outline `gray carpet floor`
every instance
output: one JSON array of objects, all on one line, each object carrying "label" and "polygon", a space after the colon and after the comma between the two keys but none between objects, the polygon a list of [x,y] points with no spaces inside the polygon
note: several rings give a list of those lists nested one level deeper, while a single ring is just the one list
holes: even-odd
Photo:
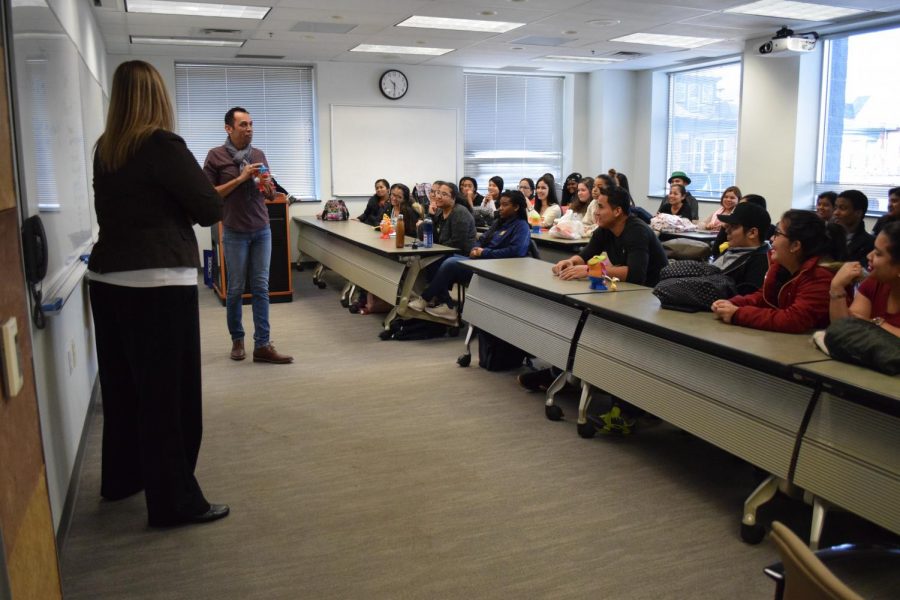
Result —
[{"label": "gray carpet floor", "polygon": [[[542,396],[519,389],[513,372],[491,373],[477,367],[459,368],[454,361],[462,349],[462,337],[409,342],[379,341],[380,315],[352,315],[337,303],[341,280],[329,273],[327,290],[313,287],[309,271],[295,274],[295,302],[271,305],[273,339],[278,349],[296,356],[289,366],[231,362],[224,310],[207,289],[201,289],[204,396],[204,438],[197,475],[209,501],[230,503],[232,515],[213,524],[158,530],[147,528],[142,494],[113,504],[99,499],[101,414],[94,411],[71,525],[60,556],[67,599],[430,598],[768,598],[774,589],[761,569],[778,558],[770,541],[750,547],[738,538],[742,502],[759,477],[750,466],[663,423],[649,425],[627,439],[579,439],[574,423],[577,401],[573,392],[560,401],[568,419],[554,423],[544,419]],[[809,516],[800,509],[799,523]]]}]

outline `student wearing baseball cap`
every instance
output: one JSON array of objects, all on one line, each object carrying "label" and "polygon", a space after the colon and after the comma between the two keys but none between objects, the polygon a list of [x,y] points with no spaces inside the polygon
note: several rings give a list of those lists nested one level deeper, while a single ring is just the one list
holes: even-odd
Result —
[{"label": "student wearing baseball cap", "polygon": [[766,209],[756,204],[745,202],[737,205],[731,214],[718,216],[726,231],[728,247],[716,260],[713,264],[726,272],[735,282],[738,294],[747,294],[758,290],[761,286],[768,268],[768,254],[769,246],[765,238],[772,221]]}]

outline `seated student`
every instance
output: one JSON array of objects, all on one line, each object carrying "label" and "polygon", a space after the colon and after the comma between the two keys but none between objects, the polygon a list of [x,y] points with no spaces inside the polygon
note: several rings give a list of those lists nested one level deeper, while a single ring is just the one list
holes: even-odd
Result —
[{"label": "seated student", "polygon": [[874,225],[872,232],[873,236],[877,236],[885,225],[890,222],[900,221],[900,187],[894,187],[888,191],[888,208],[887,213],[878,219]]},{"label": "seated student", "polygon": [[590,177],[585,177],[578,182],[576,194],[572,197],[568,206],[568,212],[578,215],[583,219],[586,214],[588,207],[592,201],[592,190],[594,186],[594,179]]},{"label": "seated student", "polygon": [[761,289],[751,294],[736,296],[727,300],[717,300],[710,306],[713,313],[725,323],[784,333],[800,333],[827,326],[829,321],[828,293],[834,273],[820,263],[843,258],[843,241],[841,232],[833,225],[827,226],[813,211],[789,210],[783,215],[772,239],[771,263]]},{"label": "seated student", "polygon": [[866,262],[866,258],[874,246],[874,237],[865,231],[864,217],[868,207],[868,199],[865,194],[857,190],[847,190],[838,194],[832,221],[842,227],[845,233],[846,253],[846,259],[857,261],[863,266]]},{"label": "seated student", "polygon": [[851,285],[863,275],[863,268],[858,262],[850,261],[844,264],[831,281],[829,296],[830,301],[829,308],[831,322],[850,316],[872,321],[896,336],[900,336],[900,222],[892,222],[885,226],[876,238],[873,251],[868,255],[868,267],[870,274],[860,285],[849,308],[846,302],[846,288]]},{"label": "seated student", "polygon": [[390,208],[389,195],[390,184],[384,179],[378,179],[375,183],[375,193],[369,199],[363,213],[357,219],[362,222],[373,226],[377,226],[381,222],[383,214]]},{"label": "seated student", "polygon": [[[476,236],[475,222],[472,214],[467,211],[462,205],[456,203],[455,199],[458,194],[454,184],[441,181],[436,181],[433,186],[432,204],[435,205],[435,212],[433,216],[433,239],[434,243],[455,248],[463,255],[467,256],[475,244]],[[432,263],[429,268],[436,264]]]},{"label": "seated student", "polygon": [[722,226],[724,222],[718,218],[722,215],[728,215],[732,213],[742,196],[740,189],[736,186],[730,186],[724,190],[720,199],[720,207],[701,224],[700,228],[708,230],[719,230]]},{"label": "seated student", "polygon": [[520,181],[517,189],[523,194],[525,198],[529,205],[529,209],[533,204],[534,200],[533,196],[534,188],[534,181],[529,178],[522,178]]},{"label": "seated student", "polygon": [[497,205],[499,201],[499,197],[504,185],[504,180],[498,176],[494,176],[489,179],[488,188],[488,194],[484,198],[481,205],[483,209],[493,212],[497,210]]},{"label": "seated student", "polygon": [[478,187],[477,180],[468,176],[463,176],[459,181],[459,192],[462,197],[466,199],[470,209],[481,205],[484,198],[478,191]]},{"label": "seated student", "polygon": [[630,192],[630,188],[627,176],[623,173],[615,171],[616,169],[611,168],[607,171],[609,176],[617,186],[624,188]]},{"label": "seated student", "polygon": [[833,217],[837,195],[834,191],[827,191],[818,195],[815,210],[818,216],[825,222],[831,222]]},{"label": "seated student", "polygon": [[755,204],[743,203],[736,206],[730,215],[720,215],[727,236],[728,248],[712,263],[723,270],[728,270],[728,276],[734,281],[739,294],[748,294],[760,289],[769,266],[767,256],[769,248],[763,237],[769,229],[771,218],[765,209]]},{"label": "seated student", "polygon": [[660,270],[669,263],[659,239],[646,223],[630,214],[631,197],[625,189],[616,186],[604,189],[598,199],[594,219],[598,227],[583,250],[576,256],[557,262],[551,270],[562,279],[586,278],[588,274],[587,260],[606,251],[609,263],[607,270],[608,274],[620,280],[652,287],[658,283]]},{"label": "seated student", "polygon": [[[666,183],[671,184],[677,184],[683,186],[685,190],[685,198],[684,203],[690,208],[690,216],[685,217],[691,220],[697,220],[699,217],[699,208],[697,200],[693,196],[687,189],[692,180],[682,171],[674,171]],[[663,207],[668,203],[668,199],[663,199],[657,212],[663,212]]]},{"label": "seated student", "polygon": [[412,202],[409,188],[403,184],[393,184],[390,189],[390,211],[388,214],[392,222],[396,223],[401,214],[404,219],[404,223],[405,231],[410,233],[414,231],[422,215],[417,211]]},{"label": "seated student", "polygon": [[668,202],[659,210],[660,214],[670,214],[679,216],[691,220],[691,210],[689,206],[686,202],[686,189],[681,184],[671,184],[669,193],[667,198]]},{"label": "seated student", "polygon": [[545,228],[552,227],[556,219],[560,218],[561,214],[561,208],[557,199],[555,185],[555,181],[552,175],[544,174],[538,180],[536,187],[534,210],[538,212],[542,220],[541,226]]},{"label": "seated student", "polygon": [[[723,250],[722,245],[727,241],[727,233],[724,228],[719,230],[715,241],[712,248],[714,258],[718,257]],[[766,200],[763,196],[756,194],[748,194],[740,198],[739,204],[746,202],[757,205],[765,209],[767,208]],[[770,224],[767,231],[761,236],[763,240],[769,240],[774,233],[775,227]]]},{"label": "seated student", "polygon": [[592,200],[586,211],[583,219],[583,223],[587,231],[593,231],[596,226],[594,222],[594,213],[596,209],[596,201],[604,188],[611,187],[615,187],[616,184],[610,176],[606,174],[599,174],[594,180],[594,186],[591,191],[592,195]]},{"label": "seated student", "polygon": [[451,306],[450,290],[453,284],[467,285],[472,276],[472,272],[458,263],[462,260],[484,258],[510,258],[527,256],[530,245],[530,228],[527,222],[527,203],[520,191],[505,190],[501,193],[499,206],[500,220],[484,233],[469,253],[468,257],[456,255],[445,259],[421,295],[422,302],[411,301],[408,306],[414,310],[424,309],[427,313],[437,317],[450,320],[457,318],[457,309]]},{"label": "seated student", "polygon": [[562,197],[560,201],[560,206],[568,206],[577,193],[577,185],[583,178],[581,174],[574,171],[573,173],[569,174],[564,183],[562,190]]}]

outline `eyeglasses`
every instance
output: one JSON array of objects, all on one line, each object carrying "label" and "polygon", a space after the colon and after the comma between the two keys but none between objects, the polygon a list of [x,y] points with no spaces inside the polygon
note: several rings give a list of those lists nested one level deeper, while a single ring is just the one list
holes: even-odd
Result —
[{"label": "eyeglasses", "polygon": [[520,190],[531,190],[532,188],[530,186],[526,185],[519,185],[518,188]]},{"label": "eyeglasses", "polygon": [[451,197],[451,193],[444,191],[437,191],[433,192],[435,196],[444,197],[448,198]]},{"label": "eyeglasses", "polygon": [[785,233],[776,228],[772,234],[772,238],[774,239],[780,236],[784,236],[787,237]]}]

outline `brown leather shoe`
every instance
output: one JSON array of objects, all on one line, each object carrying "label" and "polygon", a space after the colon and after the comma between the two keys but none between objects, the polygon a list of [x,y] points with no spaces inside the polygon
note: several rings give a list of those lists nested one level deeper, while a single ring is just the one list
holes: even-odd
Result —
[{"label": "brown leather shoe", "polygon": [[233,340],[233,345],[230,357],[232,360],[239,361],[244,360],[246,355],[245,356],[244,342],[243,338],[239,339]]},{"label": "brown leather shoe", "polygon": [[273,344],[270,343],[264,346],[254,348],[253,357],[254,362],[265,362],[277,364],[287,364],[293,362],[293,357],[288,355],[278,353]]}]

